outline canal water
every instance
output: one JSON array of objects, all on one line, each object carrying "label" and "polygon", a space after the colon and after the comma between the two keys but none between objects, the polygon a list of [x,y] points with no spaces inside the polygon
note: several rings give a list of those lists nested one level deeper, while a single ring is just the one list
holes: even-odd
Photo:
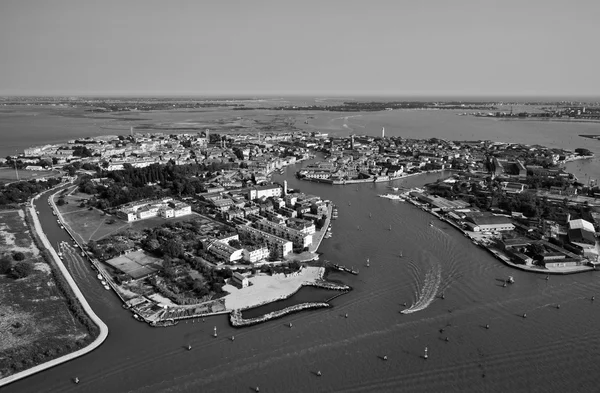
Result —
[{"label": "canal water", "polygon": [[[261,392],[415,392],[596,391],[600,381],[596,364],[600,347],[600,337],[595,333],[600,321],[600,300],[600,277],[597,272],[552,277],[513,270],[478,248],[453,227],[432,217],[409,204],[377,197],[388,192],[388,183],[334,186],[299,181],[292,176],[302,163],[275,180],[287,179],[290,187],[331,200],[338,206],[339,219],[333,222],[333,237],[324,240],[320,249],[325,260],[361,269],[357,276],[336,272],[336,278],[353,287],[352,291],[331,301],[333,308],[298,313],[252,327],[235,330],[224,315],[166,328],[152,328],[133,319],[113,293],[104,290],[88,265],[68,266],[96,313],[109,325],[109,336],[105,343],[90,354],[3,388],[3,392],[248,392],[258,386]],[[43,197],[38,204],[44,228],[52,244],[68,238],[59,230]],[[440,178],[438,173],[394,181],[393,186],[414,187]],[[501,281],[512,275],[516,283],[504,288]],[[76,376],[81,380],[77,386],[70,380]],[[429,359],[422,358],[427,347]],[[219,337],[212,337],[215,326]],[[363,266],[369,257],[370,268]]]}]

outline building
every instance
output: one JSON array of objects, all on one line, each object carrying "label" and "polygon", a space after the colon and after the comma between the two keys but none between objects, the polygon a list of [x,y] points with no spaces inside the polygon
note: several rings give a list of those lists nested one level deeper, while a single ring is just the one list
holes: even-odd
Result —
[{"label": "building", "polygon": [[264,186],[253,187],[248,190],[248,199],[253,200],[262,198],[275,197],[282,197],[282,187],[278,185],[266,185]]},{"label": "building", "polygon": [[130,222],[158,216],[165,218],[180,217],[192,213],[190,206],[182,202],[173,202],[172,198],[163,198],[165,199],[140,202],[135,202],[121,206],[117,211],[117,217],[124,219]]},{"label": "building", "polygon": [[237,226],[237,230],[241,237],[246,237],[258,243],[265,243],[269,251],[273,251],[279,257],[283,257],[293,252],[293,245],[291,241],[281,238],[253,227],[244,225],[245,226]]},{"label": "building", "polygon": [[269,256],[269,249],[266,247],[256,246],[258,247],[246,248],[243,249],[243,260],[250,263],[255,263],[259,261],[267,259]]},{"label": "building", "polygon": [[594,225],[590,222],[582,219],[577,219],[573,220],[569,220],[569,229],[581,229],[594,233],[595,231]]},{"label": "building", "polygon": [[312,242],[312,234],[305,233],[300,230],[288,227],[284,225],[277,224],[269,220],[263,219],[255,223],[256,227],[261,230],[290,241],[297,247],[300,248],[308,247]]},{"label": "building", "polygon": [[244,288],[248,286],[249,282],[248,278],[243,275],[242,274],[237,272],[233,272],[231,280],[233,284],[239,287]]},{"label": "building", "polygon": [[237,249],[224,242],[212,239],[213,240],[207,240],[204,242],[206,250],[221,259],[227,262],[233,262],[242,259],[243,253],[243,249]]},{"label": "building", "polygon": [[465,223],[470,230],[475,232],[498,231],[511,231],[515,229],[515,227],[510,218],[502,216],[497,216],[487,213],[476,214],[478,215],[473,214],[466,217]]}]

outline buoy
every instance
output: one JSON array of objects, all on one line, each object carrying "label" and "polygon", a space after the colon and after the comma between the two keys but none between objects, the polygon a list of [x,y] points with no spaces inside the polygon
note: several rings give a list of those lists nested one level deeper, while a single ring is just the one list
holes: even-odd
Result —
[{"label": "buoy", "polygon": [[503,287],[506,287],[507,285],[505,281],[503,284]]},{"label": "buoy", "polygon": [[317,372],[317,376],[321,376],[322,374],[320,370]]},{"label": "buoy", "polygon": [[217,337],[217,329],[215,325],[214,330],[214,337]]},{"label": "buoy", "polygon": [[490,328],[489,324],[486,324],[485,328],[488,329]]},{"label": "buoy", "polygon": [[235,339],[235,338],[233,335],[231,338],[231,341],[234,341]]},{"label": "buoy", "polygon": [[256,393],[257,392],[261,391],[260,390],[258,386],[255,388]]},{"label": "buoy", "polygon": [[383,360],[388,360],[388,358],[389,357],[385,356],[384,355]]},{"label": "buoy", "polygon": [[77,384],[79,383],[79,378],[77,377],[74,378],[74,383]]},{"label": "buoy", "polygon": [[549,280],[549,275],[547,275],[545,279],[545,280]]},{"label": "buoy", "polygon": [[560,304],[559,304],[555,307],[558,309],[560,309]]},{"label": "buoy", "polygon": [[449,342],[449,337],[445,337],[445,341],[448,342]]},{"label": "buoy", "polygon": [[403,306],[405,306],[406,308],[407,304],[406,301],[405,303],[404,301]]},{"label": "buoy", "polygon": [[348,318],[348,314],[346,312],[345,317],[346,318]]},{"label": "buoy", "polygon": [[428,359],[428,349],[429,348],[425,347],[424,354],[424,359]]},{"label": "buoy", "polygon": [[290,321],[289,326],[291,328],[293,326],[291,322]]},{"label": "buoy", "polygon": [[523,315],[523,318],[526,318],[527,316],[527,315],[525,312]]},{"label": "buoy", "polygon": [[592,296],[591,300],[594,301],[595,300],[595,296]]},{"label": "buoy", "polygon": [[187,350],[188,348],[188,351],[192,349],[191,345],[188,345]]},{"label": "buoy", "polygon": [[445,296],[442,292],[441,298],[444,299],[445,299]]}]

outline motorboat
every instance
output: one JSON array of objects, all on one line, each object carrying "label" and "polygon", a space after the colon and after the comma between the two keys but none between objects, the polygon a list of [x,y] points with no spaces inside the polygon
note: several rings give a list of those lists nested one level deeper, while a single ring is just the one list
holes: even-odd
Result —
[{"label": "motorboat", "polygon": [[513,276],[509,276],[507,280],[508,283],[513,284],[515,282]]},{"label": "motorboat", "polygon": [[379,197],[385,198],[393,200],[403,200],[402,197],[399,196],[395,194],[385,194],[383,195],[379,195]]}]

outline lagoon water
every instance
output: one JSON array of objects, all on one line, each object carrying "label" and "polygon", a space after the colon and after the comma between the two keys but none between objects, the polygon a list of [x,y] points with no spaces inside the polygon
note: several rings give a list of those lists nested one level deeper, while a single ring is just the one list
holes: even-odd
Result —
[{"label": "lagoon water", "polygon": [[[596,332],[600,319],[600,300],[591,301],[591,297],[600,295],[600,276],[596,272],[565,276],[553,276],[546,282],[545,276],[509,269],[450,226],[432,217],[409,204],[376,197],[388,191],[386,183],[335,187],[296,180],[293,175],[299,167],[289,167],[284,176],[276,175],[275,180],[288,179],[289,186],[333,201],[338,205],[340,218],[333,222],[333,238],[324,240],[320,249],[324,259],[360,269],[359,276],[340,273],[330,275],[354,287],[352,292],[332,300],[333,308],[298,313],[250,328],[233,329],[224,315],[164,329],[149,327],[134,320],[112,293],[104,290],[88,266],[68,266],[97,314],[109,325],[108,341],[91,354],[5,387],[2,392],[249,392],[260,386],[260,392],[412,392],[597,391],[600,381],[596,364],[600,347],[600,338]],[[579,134],[599,133],[600,125],[532,122],[507,122],[461,117],[448,112],[417,111],[391,112],[344,119],[348,114],[325,114],[314,119],[324,131],[328,128],[341,135],[354,126],[356,133],[377,134],[384,125],[387,134],[452,139],[492,139],[572,148],[585,146],[598,153],[598,142],[574,136]],[[53,245],[63,238],[43,197],[38,205],[44,227]],[[437,180],[438,173],[393,182],[393,186],[410,187]],[[585,172],[599,167],[594,162],[569,164]],[[501,282],[512,274],[516,283],[504,288]],[[81,379],[77,386],[70,381],[75,376]],[[216,325],[220,336],[211,337]],[[430,357],[423,360],[425,346]],[[370,267],[363,266],[369,257]],[[189,343],[193,351],[184,350]]]}]

